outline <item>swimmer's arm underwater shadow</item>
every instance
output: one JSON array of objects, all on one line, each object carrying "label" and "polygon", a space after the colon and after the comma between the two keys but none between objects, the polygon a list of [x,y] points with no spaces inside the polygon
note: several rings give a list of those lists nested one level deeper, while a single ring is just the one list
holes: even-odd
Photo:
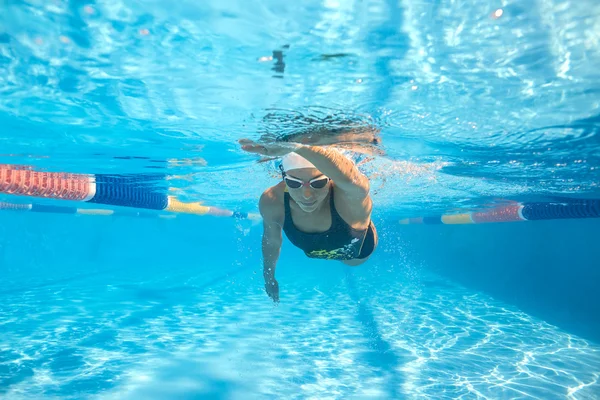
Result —
[{"label": "swimmer's arm underwater shadow", "polygon": [[[257,143],[301,144],[308,146],[331,148],[339,150],[345,150],[350,152],[367,156],[385,156],[385,152],[380,146],[382,141],[379,135],[381,130],[377,128],[363,128],[361,129],[344,129],[340,130],[324,129],[317,129],[299,133],[284,135],[277,137],[271,134],[261,136]],[[274,160],[277,157],[265,157],[258,162],[265,162]]]}]

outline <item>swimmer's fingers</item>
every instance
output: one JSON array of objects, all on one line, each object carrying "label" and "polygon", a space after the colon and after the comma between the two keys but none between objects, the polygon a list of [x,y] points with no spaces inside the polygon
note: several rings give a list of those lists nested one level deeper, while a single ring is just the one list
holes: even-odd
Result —
[{"label": "swimmer's fingers", "polygon": [[268,155],[268,151],[264,146],[260,145],[253,141],[249,139],[241,139],[237,141],[241,146],[243,150],[251,153],[264,155]]},{"label": "swimmer's fingers", "polygon": [[267,293],[270,298],[271,298],[274,303],[279,303],[279,294],[277,293]]},{"label": "swimmer's fingers", "polygon": [[258,144],[254,142],[250,141],[240,141],[240,144],[242,144],[242,149],[246,151],[251,153],[258,154],[266,156],[278,157],[287,154],[292,151],[293,151],[293,147],[288,144]]},{"label": "swimmer's fingers", "polygon": [[272,281],[265,284],[265,288],[266,292],[270,298],[275,302],[273,303],[279,303],[279,286],[277,280]]},{"label": "swimmer's fingers", "polygon": [[263,155],[268,155],[269,153],[268,149],[263,146],[257,145],[243,145],[242,148],[244,150],[251,153]]}]

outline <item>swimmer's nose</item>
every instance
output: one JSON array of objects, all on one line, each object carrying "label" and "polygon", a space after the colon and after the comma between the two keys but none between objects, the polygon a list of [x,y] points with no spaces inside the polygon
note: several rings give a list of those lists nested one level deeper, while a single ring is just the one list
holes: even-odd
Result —
[{"label": "swimmer's nose", "polygon": [[307,186],[303,187],[303,197],[308,200],[309,199],[312,197],[312,191],[310,187],[305,187]]}]

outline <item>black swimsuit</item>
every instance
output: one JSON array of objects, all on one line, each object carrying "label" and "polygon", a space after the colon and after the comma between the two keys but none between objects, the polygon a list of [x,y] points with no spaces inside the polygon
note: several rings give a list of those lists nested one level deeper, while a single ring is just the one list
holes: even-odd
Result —
[{"label": "black swimsuit", "polygon": [[333,189],[331,189],[330,196],[330,205],[332,222],[330,228],[324,232],[306,233],[297,229],[293,222],[290,207],[290,194],[286,191],[284,195],[285,218],[283,229],[290,242],[304,251],[307,256],[313,258],[340,260],[363,259],[369,256],[374,250],[375,245],[373,224],[372,221],[367,229],[359,230],[353,228],[346,223],[337,212],[334,205]]}]

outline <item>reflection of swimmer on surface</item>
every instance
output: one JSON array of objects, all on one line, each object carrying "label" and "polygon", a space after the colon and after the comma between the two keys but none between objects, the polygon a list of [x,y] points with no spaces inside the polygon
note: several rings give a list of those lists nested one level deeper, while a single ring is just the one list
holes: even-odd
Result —
[{"label": "reflection of swimmer on surface", "polygon": [[282,136],[276,139],[278,141],[300,143],[305,145],[318,146],[322,146],[333,145],[338,148],[342,148],[356,152],[372,155],[382,155],[383,151],[375,146],[380,143],[379,130],[372,128],[354,128],[352,129],[344,129],[334,130],[318,129],[313,131],[293,134]]},{"label": "reflection of swimmer on surface", "polygon": [[322,107],[311,107],[306,111],[274,110],[264,117],[259,131],[261,135],[259,142],[269,143],[274,142],[297,143],[314,146],[332,146],[339,149],[343,149],[366,155],[384,155],[383,151],[379,146],[381,142],[380,135],[380,129],[371,117]]},{"label": "reflection of swimmer on surface", "polygon": [[303,250],[308,257],[341,261],[348,265],[355,266],[364,263],[374,251],[378,241],[377,233],[371,220],[372,202],[369,192],[369,182],[367,177],[360,172],[354,163],[336,150],[294,143],[281,142],[259,143],[244,139],[239,141],[243,149],[249,152],[270,157],[284,156],[280,167],[282,174],[282,182],[266,190],[260,198],[259,206],[263,219],[264,229],[262,247],[264,263],[263,274],[267,293],[275,301],[279,301],[279,286],[274,274],[282,243],[282,230],[286,235],[291,243]]}]

